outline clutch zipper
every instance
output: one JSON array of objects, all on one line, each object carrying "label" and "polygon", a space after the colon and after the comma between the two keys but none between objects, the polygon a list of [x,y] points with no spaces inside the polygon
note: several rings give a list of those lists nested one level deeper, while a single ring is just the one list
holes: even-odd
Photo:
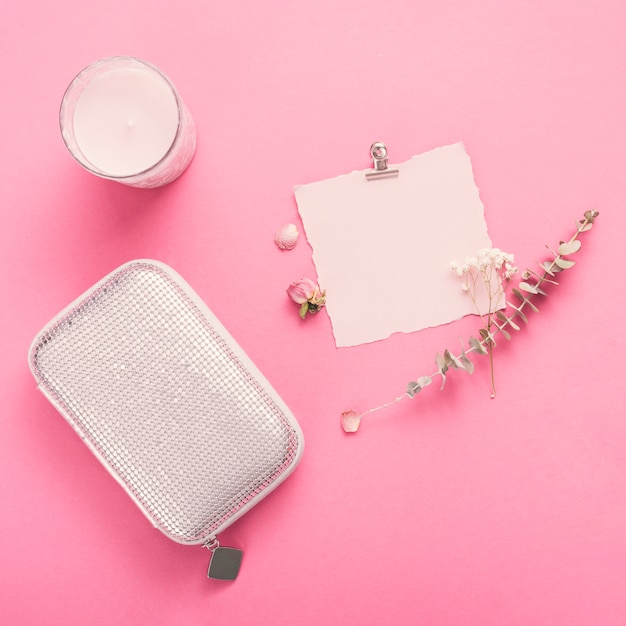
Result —
[{"label": "clutch zipper", "polygon": [[222,547],[217,536],[210,536],[202,546],[210,551],[211,553],[207,575],[208,578],[220,580],[235,580],[239,572],[243,555],[242,550],[229,547]]}]

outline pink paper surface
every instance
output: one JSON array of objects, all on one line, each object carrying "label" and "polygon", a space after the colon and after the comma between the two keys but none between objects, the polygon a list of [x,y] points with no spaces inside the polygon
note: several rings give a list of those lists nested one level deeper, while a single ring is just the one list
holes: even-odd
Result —
[{"label": "pink paper surface", "polygon": [[[121,5],[68,0],[51,3],[27,1],[1,4],[2,99],[0,263],[2,351],[0,362],[0,623],[10,625],[230,625],[624,626],[626,611],[626,427],[622,378],[624,353],[622,251],[626,222],[626,80],[626,7],[621,0],[585,2],[426,0],[279,2],[188,0],[175,4],[128,0]],[[173,543],[154,529],[35,386],[25,358],[32,338],[51,317],[112,269],[133,258],[155,258],[172,266],[193,286],[284,399],[301,424],[307,441],[302,462],[288,480],[220,537],[222,544],[244,548],[242,571],[234,584],[206,580],[207,550]],[[336,349],[327,310],[302,320],[284,291],[293,280],[317,274],[305,237],[291,253],[277,250],[272,235],[283,223],[294,222],[303,231],[292,188],[370,166],[369,145],[380,138],[396,163],[463,139],[494,245],[515,254],[517,265],[531,267],[571,232],[584,211],[595,208],[601,213],[569,269],[511,341],[499,341],[494,357],[497,397],[491,401],[488,360],[476,358],[474,375],[451,370],[443,392],[435,385],[365,420],[358,434],[348,436],[339,428],[341,411],[364,411],[403,394],[408,382],[435,369],[434,356],[478,331],[475,317],[358,346]],[[75,73],[94,60],[112,54],[133,54],[154,63],[171,78],[197,122],[199,147],[187,173],[166,188],[152,190],[129,189],[86,173],[70,158],[58,132],[58,112],[63,92]]]},{"label": "pink paper surface", "polygon": [[[476,306],[461,289],[459,278],[451,270],[451,262],[474,255],[478,249],[491,247],[481,201],[474,182],[470,160],[462,144],[457,143],[416,156],[404,163],[389,165],[399,172],[398,178],[367,181],[363,170],[328,180],[295,187],[295,195],[308,239],[313,249],[313,257],[321,287],[327,291],[327,305],[337,346],[352,346],[385,338],[396,332],[410,332],[450,322],[470,313],[476,313]],[[480,312],[487,312],[489,304],[483,297],[477,301]]]}]

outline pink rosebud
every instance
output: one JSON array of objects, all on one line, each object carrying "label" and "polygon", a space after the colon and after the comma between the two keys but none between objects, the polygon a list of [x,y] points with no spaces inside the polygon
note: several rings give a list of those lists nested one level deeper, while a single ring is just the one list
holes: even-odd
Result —
[{"label": "pink rosebud", "polygon": [[308,278],[303,278],[292,283],[287,289],[287,293],[291,300],[296,303],[301,305],[314,298],[314,297],[319,291],[318,285],[312,280]]},{"label": "pink rosebud", "polygon": [[344,431],[348,433],[359,431],[358,430],[360,426],[361,416],[355,411],[353,410],[343,411],[341,418],[341,424]]},{"label": "pink rosebud", "polygon": [[287,289],[287,293],[292,301],[300,305],[299,314],[303,320],[309,312],[311,315],[316,313],[325,306],[326,297],[326,293],[320,289],[316,282],[308,278],[303,278],[298,281],[293,282]]}]

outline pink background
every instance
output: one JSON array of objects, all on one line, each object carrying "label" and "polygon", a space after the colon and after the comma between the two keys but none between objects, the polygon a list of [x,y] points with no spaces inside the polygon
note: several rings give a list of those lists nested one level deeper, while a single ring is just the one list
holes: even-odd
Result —
[{"label": "pink background", "polygon": [[[621,375],[625,351],[623,245],[626,222],[625,120],[626,108],[626,10],[621,0],[526,2],[439,0],[272,2],[184,0],[177,4],[130,0],[114,4],[67,0],[3,2],[0,12],[3,219],[0,228],[3,346],[1,368],[0,473],[0,621],[4,624],[236,624],[626,625],[626,425]],[[52,316],[98,279],[125,261],[149,256],[170,264],[192,284],[277,389],[299,419],[308,442],[303,461],[290,480],[222,535],[223,542],[245,548],[243,570],[234,584],[205,580],[206,550],[174,544],[154,530],[35,387],[25,358],[32,337]],[[585,235],[577,263],[521,333],[496,353],[498,398],[489,400],[487,361],[480,361],[473,377],[454,373],[443,393],[434,388],[365,424],[356,437],[343,434],[338,421],[342,409],[366,409],[403,393],[407,380],[432,371],[433,355],[477,329],[474,319],[350,349],[335,349],[326,312],[302,322],[283,291],[291,280],[315,272],[305,240],[291,253],[280,253],[271,240],[278,225],[298,220],[292,186],[369,166],[368,147],[375,139],[385,141],[394,161],[440,146],[463,140],[472,161],[492,240],[526,266],[543,257],[544,244],[557,245],[588,208],[601,211],[596,227]],[[57,121],[60,99],[72,76],[91,61],[112,54],[130,54],[150,60],[170,75],[196,119],[199,134],[196,158],[181,180],[156,191],[135,190],[93,177],[73,162],[60,139]],[[376,294],[364,294],[364,306],[376,306]]]}]

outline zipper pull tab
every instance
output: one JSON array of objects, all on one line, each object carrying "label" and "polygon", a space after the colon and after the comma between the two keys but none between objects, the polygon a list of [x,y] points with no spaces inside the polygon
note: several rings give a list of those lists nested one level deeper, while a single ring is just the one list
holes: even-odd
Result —
[{"label": "zipper pull tab", "polygon": [[242,551],[235,548],[221,547],[217,538],[212,536],[203,546],[212,552],[207,575],[208,578],[222,580],[235,580],[239,572],[243,555]]}]

